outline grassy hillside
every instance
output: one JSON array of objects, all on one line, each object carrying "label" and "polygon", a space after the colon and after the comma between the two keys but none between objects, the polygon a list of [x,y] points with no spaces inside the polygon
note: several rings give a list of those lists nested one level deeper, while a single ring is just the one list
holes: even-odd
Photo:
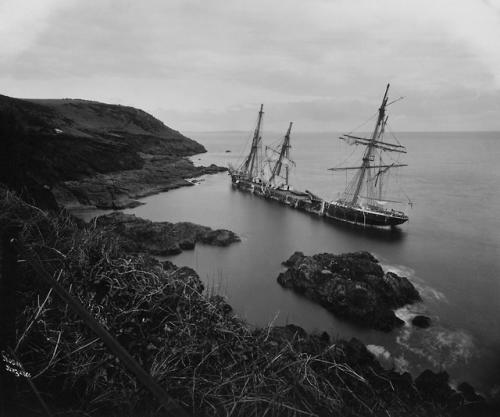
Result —
[{"label": "grassy hillside", "polygon": [[144,111],[130,107],[107,104],[91,101],[69,99],[51,100],[23,100],[0,95],[0,128],[2,147],[2,156],[4,160],[10,159],[9,170],[17,168],[28,171],[33,176],[49,184],[67,180],[75,180],[101,173],[141,168],[145,160],[139,154],[185,156],[207,151],[203,146],[168,127]]},{"label": "grassy hillside", "polygon": [[[192,416],[381,416],[444,416],[446,404],[434,404],[419,393],[409,375],[384,370],[359,341],[330,340],[328,334],[310,335],[297,327],[252,329],[232,314],[232,310],[222,296],[204,288],[196,272],[186,267],[178,268],[169,262],[161,263],[144,253],[128,253],[120,238],[109,229],[77,223],[65,214],[55,214],[24,203],[0,186],[0,220],[20,227],[20,241],[37,261],[105,327],[150,375]],[[27,263],[19,264],[17,310],[17,341],[16,353],[53,412],[66,416],[145,416],[162,415],[157,402],[95,335],[35,273]],[[37,415],[40,406],[18,377],[17,401],[23,415]]]}]

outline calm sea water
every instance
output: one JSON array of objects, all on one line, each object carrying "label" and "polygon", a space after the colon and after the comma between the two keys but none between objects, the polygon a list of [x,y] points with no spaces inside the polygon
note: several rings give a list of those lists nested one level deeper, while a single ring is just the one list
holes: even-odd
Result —
[{"label": "calm sea water", "polygon": [[[400,176],[404,191],[414,204],[409,210],[410,222],[394,230],[366,229],[309,214],[232,188],[228,174],[208,175],[200,184],[143,199],[146,205],[124,211],[156,221],[189,221],[212,227],[233,230],[243,241],[226,248],[219,248],[198,244],[195,249],[170,258],[177,266],[186,265],[195,269],[208,286],[225,295],[237,314],[251,325],[295,323],[309,331],[327,331],[332,337],[359,338],[388,366],[411,372],[415,376],[425,369],[448,370],[453,385],[468,380],[482,395],[499,397],[500,393],[500,185],[500,133],[479,132],[463,133],[400,133],[395,136],[408,150],[403,161],[409,165]],[[432,318],[433,325],[427,329],[415,329],[410,324],[388,334],[359,328],[336,318],[321,307],[281,287],[275,280],[284,267],[280,264],[298,250],[310,255],[323,252],[342,253],[363,250],[373,253],[386,269],[407,277],[421,293],[424,302],[398,311],[398,315],[408,322],[418,313]],[[327,199],[335,198],[345,181],[326,169],[340,164],[345,152],[335,133],[292,133],[292,154],[297,166],[291,181],[297,189],[307,189]],[[224,167],[238,160],[249,137],[248,133],[225,132],[186,134],[206,146],[208,152],[191,158],[198,165],[216,164]],[[263,141],[270,143],[280,138],[280,134],[268,134]]]}]

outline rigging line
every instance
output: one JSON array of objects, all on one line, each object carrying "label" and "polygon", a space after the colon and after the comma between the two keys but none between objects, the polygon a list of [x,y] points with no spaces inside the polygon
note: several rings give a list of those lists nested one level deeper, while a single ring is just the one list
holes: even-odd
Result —
[{"label": "rigging line", "polygon": [[353,154],[356,150],[358,145],[356,143],[356,146],[348,157],[345,158],[344,161],[343,161],[338,165],[334,168],[338,168],[348,160],[349,160],[349,159]]},{"label": "rigging line", "polygon": [[375,152],[377,157],[381,159],[386,161],[389,159],[395,162],[396,163],[400,163],[403,158],[402,154],[401,153],[397,153],[394,157],[393,154],[389,152],[385,152],[381,150],[376,149]]},{"label": "rigging line", "polygon": [[398,145],[402,146],[395,135],[395,133],[389,125],[387,125],[387,127],[391,136],[398,144]]},{"label": "rigging line", "polygon": [[278,147],[281,143],[285,137],[285,134],[278,139],[273,142],[269,145],[267,145],[265,146],[270,148],[273,147]]},{"label": "rigging line", "polygon": [[404,98],[406,98],[400,94],[392,85],[391,87],[391,91],[395,92],[399,97],[400,98],[396,100],[400,100]]},{"label": "rigging line", "polygon": [[[254,133],[250,132],[247,137],[247,140],[244,147],[243,148],[239,156],[235,166],[238,167],[240,166],[240,162],[244,152],[246,153],[245,151],[250,140],[250,138],[253,134]],[[256,127],[256,124],[255,125]]]},{"label": "rigging line", "polygon": [[404,191],[404,190],[401,189],[401,190],[405,196],[408,200],[410,204],[411,207],[413,207],[413,203],[409,197],[408,197]]},{"label": "rigging line", "polygon": [[[412,208],[413,206],[413,204],[411,200],[407,195],[401,186],[401,180],[397,181],[399,180],[389,171],[388,172],[391,178],[395,178],[394,179],[398,185],[399,192],[402,192],[405,196],[409,202]],[[400,171],[399,169],[398,171]]]},{"label": "rigging line", "polygon": [[404,99],[404,96],[401,96],[401,97],[397,99],[390,102],[391,103],[386,104],[386,108],[387,107],[395,103],[396,102],[401,100]]},{"label": "rigging line", "polygon": [[[241,152],[236,165],[239,169],[244,163],[246,159],[246,156],[243,161],[240,165],[240,161],[243,154],[247,148],[247,146],[250,140],[251,137],[253,143],[253,137],[257,128],[259,121],[259,117],[261,122],[260,124],[259,137],[262,138],[262,133],[264,130],[264,118],[259,116],[258,115],[255,121],[254,126],[252,131],[248,133],[247,140],[245,146]],[[258,150],[257,153],[256,151],[258,159],[262,159],[262,141],[258,141],[260,142],[261,155],[258,154]]]},{"label": "rigging line", "polygon": [[356,131],[366,124],[373,120],[376,117],[378,117],[378,113],[377,113],[372,116],[372,117],[367,120],[362,124],[356,128],[350,131],[348,134],[350,134]]},{"label": "rigging line", "polygon": [[330,187],[331,191],[330,200],[328,201],[333,201],[335,191],[334,188],[334,175],[332,170],[331,177],[331,185]]},{"label": "rigging line", "polygon": [[391,161],[395,161],[393,162],[400,164],[398,163],[402,163],[403,158],[400,157],[400,155],[397,155],[397,157],[393,157],[390,153],[388,156],[388,157]]}]

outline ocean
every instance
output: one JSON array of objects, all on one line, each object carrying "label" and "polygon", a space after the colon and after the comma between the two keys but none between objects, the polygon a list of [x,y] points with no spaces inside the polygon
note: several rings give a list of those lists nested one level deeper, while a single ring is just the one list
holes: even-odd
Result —
[{"label": "ocean", "polygon": [[[309,332],[328,332],[332,338],[358,338],[375,354],[386,367],[409,372],[416,378],[424,369],[447,370],[452,386],[467,380],[482,396],[500,397],[500,204],[500,132],[423,133],[396,133],[396,138],[408,150],[402,161],[408,165],[401,173],[402,188],[413,204],[408,210],[410,222],[393,229],[364,228],[321,217],[233,188],[229,176],[225,173],[204,177],[195,187],[187,187],[142,199],[145,205],[122,211],[155,221],[188,221],[216,228],[230,229],[241,237],[242,242],[223,248],[197,244],[195,249],[167,258],[179,266],[186,265],[196,270],[209,289],[225,296],[237,315],[252,326],[296,324]],[[377,257],[384,269],[407,277],[420,292],[423,302],[396,311],[407,325],[388,334],[361,328],[339,319],[318,305],[280,286],[276,279],[284,269],[282,265],[297,250],[309,255],[326,252],[337,254],[356,251],[369,251]],[[297,190],[309,190],[326,199],[334,199],[345,184],[338,174],[326,169],[339,165],[345,153],[336,133],[296,133],[292,132],[292,158],[297,164],[290,181]],[[245,146],[251,138],[249,133],[235,132],[183,133],[204,145],[209,152],[192,157],[194,164],[227,166],[241,160]],[[431,317],[432,326],[427,329],[412,328],[410,321],[417,313]],[[285,132],[264,134],[263,143],[270,144],[282,137]]]}]

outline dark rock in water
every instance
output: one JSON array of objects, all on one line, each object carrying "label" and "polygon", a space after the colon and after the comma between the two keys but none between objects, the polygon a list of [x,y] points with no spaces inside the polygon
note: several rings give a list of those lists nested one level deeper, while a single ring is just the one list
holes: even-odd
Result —
[{"label": "dark rock in water", "polygon": [[419,315],[413,318],[412,323],[414,326],[422,328],[428,328],[431,324],[431,319],[425,316]]},{"label": "dark rock in water", "polygon": [[376,363],[378,368],[380,365],[376,361],[374,356],[366,347],[361,341],[353,337],[350,341],[341,340],[337,341],[336,345],[337,349],[341,349],[344,356],[344,359],[348,365],[354,366],[365,365],[370,365],[373,367]]},{"label": "dark rock in water", "polygon": [[325,253],[306,257],[302,252],[295,252],[284,264],[289,268],[278,276],[278,282],[283,286],[294,290],[317,302],[338,316],[352,321],[360,325],[388,332],[395,328],[404,324],[395,314],[392,310],[417,301],[421,300],[419,293],[407,279],[390,272],[385,273],[375,257],[367,252],[360,252],[338,255]]},{"label": "dark rock in water", "polygon": [[125,214],[122,212],[115,212],[98,217],[96,221],[99,226],[110,226],[124,239],[129,250],[136,252],[147,252],[154,255],[169,255],[181,253],[183,249],[193,249],[196,242],[200,242],[215,246],[226,246],[232,243],[241,241],[239,237],[230,231],[222,229],[213,230],[211,228],[187,222],[174,223],[164,222],[154,222],[137,217],[132,214]]},{"label": "dark rock in water", "polygon": [[435,373],[430,370],[425,370],[415,381],[415,385],[420,392],[432,398],[440,404],[445,405],[450,397],[453,395],[454,391],[448,383],[449,379],[449,374],[445,371]]},{"label": "dark rock in water", "polygon": [[469,402],[480,402],[484,401],[484,398],[476,393],[475,389],[470,384],[466,382],[463,382],[459,384],[457,388],[459,392],[461,392],[464,396],[465,400]]},{"label": "dark rock in water", "polygon": [[495,404],[488,404],[483,397],[477,394],[472,386],[466,382],[459,383],[457,392],[449,386],[449,374],[445,371],[435,373],[430,370],[425,370],[420,376],[415,379],[415,385],[421,394],[428,400],[453,412],[456,411],[458,416],[490,416],[497,415],[498,409]]}]

